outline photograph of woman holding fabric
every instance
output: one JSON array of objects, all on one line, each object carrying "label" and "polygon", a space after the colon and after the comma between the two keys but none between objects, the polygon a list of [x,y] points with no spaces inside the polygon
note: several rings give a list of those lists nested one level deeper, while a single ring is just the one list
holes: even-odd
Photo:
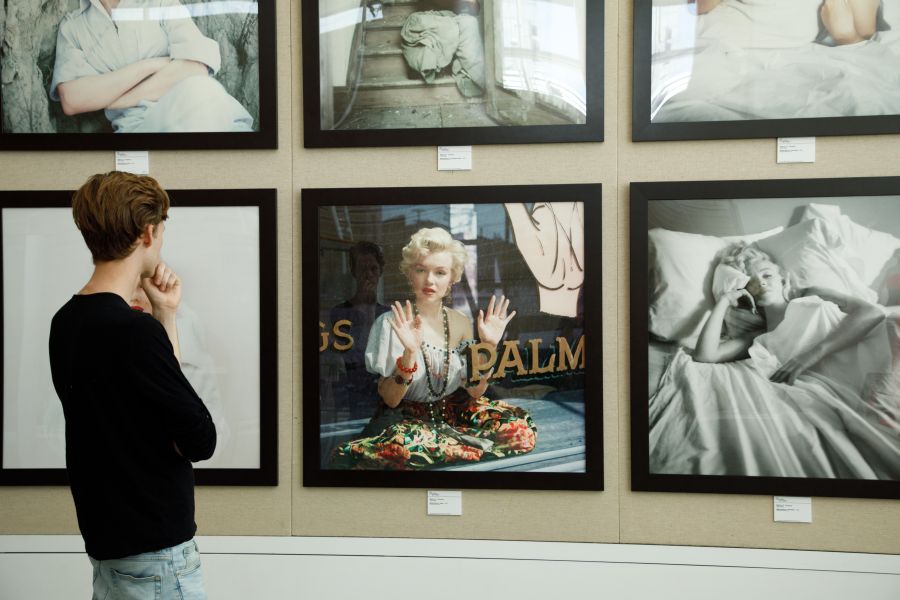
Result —
[{"label": "photograph of woman holding fabric", "polygon": [[[900,384],[891,374],[891,352],[885,329],[885,312],[877,304],[838,290],[815,286],[801,289],[790,287],[790,274],[759,249],[739,242],[726,250],[713,278],[718,298],[701,331],[692,358],[682,354],[674,359],[656,397],[651,400],[651,466],[661,473],[691,472],[695,463],[708,473],[864,479],[900,479],[900,439],[895,418]],[[703,451],[710,428],[680,427],[685,412],[696,415],[695,407],[718,403],[718,438],[735,440],[736,447],[724,454],[723,466],[716,468],[714,454],[723,456],[721,447],[709,454]],[[726,311],[739,308],[750,313],[742,318],[745,324],[757,317],[756,327],[725,326]],[[882,394],[867,401],[862,392],[871,374],[881,374]],[[745,403],[732,418],[726,398],[737,388]],[[723,377],[713,365],[746,361],[747,370],[731,370]],[[752,412],[773,418],[747,419]],[[806,439],[816,443],[794,442]]]},{"label": "photograph of woman holding fabric", "polygon": [[632,191],[633,215],[645,230],[647,287],[633,292],[635,298],[646,299],[646,329],[635,325],[632,361],[637,366],[632,390],[638,489],[666,489],[675,476],[687,481],[681,489],[752,493],[789,489],[798,494],[883,494],[900,481],[900,197],[890,194],[890,184],[874,179],[823,179],[810,182],[691,182],[670,185],[634,184]]},{"label": "photograph of woman holding fabric", "polygon": [[[315,348],[305,348],[304,379],[317,382],[317,404],[305,405],[306,455],[317,456],[316,472],[329,480],[357,481],[351,471],[370,471],[455,472],[589,473],[592,411],[600,411],[599,391],[587,387],[586,355],[600,361],[599,335],[587,334],[587,321],[599,332],[599,313],[586,318],[585,301],[591,273],[600,264],[590,259],[585,236],[585,195],[591,192],[559,185],[560,200],[497,202],[490,199],[515,199],[516,186],[496,195],[485,188],[304,190],[306,255],[316,260],[304,268],[304,294],[319,300],[303,318],[319,320]],[[334,310],[348,304],[345,298],[365,298],[365,310]],[[366,273],[361,262],[363,248],[373,255]],[[599,292],[591,291],[593,306],[599,309]],[[371,203],[373,194],[386,199],[385,204]],[[532,189],[534,197],[558,195]]]},{"label": "photograph of woman holding fabric", "polygon": [[[19,11],[5,13],[0,26],[7,35],[2,53],[3,85],[3,133],[110,133],[251,132],[259,130],[259,83],[257,5],[255,1],[232,3],[226,12],[206,0],[183,5],[179,0],[65,0],[48,8],[25,2]],[[30,50],[36,38],[43,50],[35,56]],[[28,40],[21,35],[28,28]]]}]

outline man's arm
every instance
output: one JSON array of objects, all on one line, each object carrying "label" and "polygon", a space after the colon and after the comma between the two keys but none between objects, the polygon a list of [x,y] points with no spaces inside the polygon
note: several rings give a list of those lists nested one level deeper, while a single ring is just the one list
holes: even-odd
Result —
[{"label": "man's arm", "polygon": [[181,359],[176,322],[177,309],[181,299],[181,281],[174,272],[164,263],[159,263],[151,277],[141,279],[141,284],[150,301],[152,308],[153,317],[162,324],[172,345],[175,356],[180,363]]},{"label": "man's arm", "polygon": [[140,60],[120,69],[103,74],[89,75],[61,83],[56,88],[64,113],[70,116],[108,108],[130,90],[172,62],[168,57],[157,57]]},{"label": "man's arm", "polygon": [[171,61],[165,66],[129,90],[109,105],[108,108],[115,109],[122,109],[136,106],[141,100],[149,100],[154,101],[159,99],[176,84],[188,77],[195,76],[208,76],[208,70],[205,64],[196,61],[176,59]]},{"label": "man's arm", "polygon": [[209,459],[215,451],[217,436],[215,425],[208,410],[185,377],[175,356],[168,335],[151,319],[141,315],[130,334],[133,338],[133,354],[128,375],[133,378],[134,387],[147,404],[147,411],[162,424],[173,446],[173,450],[192,462]]},{"label": "man's arm", "polygon": [[141,349],[147,353],[137,366],[137,377],[140,385],[148,389],[158,404],[158,410],[163,415],[173,442],[173,448],[180,455],[194,462],[210,458],[215,450],[217,434],[211,415],[184,375],[180,366],[181,358],[176,323],[176,314],[181,298],[182,289],[180,278],[164,263],[159,263],[150,277],[141,279],[141,284],[151,303],[154,317],[162,326],[165,331],[165,339],[158,333],[158,329],[149,333],[156,341]]}]

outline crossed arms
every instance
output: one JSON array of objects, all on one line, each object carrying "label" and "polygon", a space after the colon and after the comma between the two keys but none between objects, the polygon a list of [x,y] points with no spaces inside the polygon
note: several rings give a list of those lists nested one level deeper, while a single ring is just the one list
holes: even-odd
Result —
[{"label": "crossed arms", "polygon": [[106,73],[86,76],[60,83],[57,88],[63,111],[68,116],[104,109],[122,109],[136,106],[141,100],[157,100],[176,84],[187,77],[208,74],[207,66],[198,61],[165,57],[155,57],[141,60],[120,69]]}]

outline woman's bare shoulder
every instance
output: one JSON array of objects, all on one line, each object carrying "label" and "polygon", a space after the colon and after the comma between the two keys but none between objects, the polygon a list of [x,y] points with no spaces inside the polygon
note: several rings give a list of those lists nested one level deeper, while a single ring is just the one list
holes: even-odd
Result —
[{"label": "woman's bare shoulder", "polygon": [[473,332],[472,323],[468,317],[459,310],[447,307],[448,321],[451,333],[451,339],[457,343],[471,337]]},{"label": "woman's bare shoulder", "polygon": [[453,308],[447,308],[448,319],[451,325],[456,324],[470,324],[470,320],[465,314],[458,310]]}]

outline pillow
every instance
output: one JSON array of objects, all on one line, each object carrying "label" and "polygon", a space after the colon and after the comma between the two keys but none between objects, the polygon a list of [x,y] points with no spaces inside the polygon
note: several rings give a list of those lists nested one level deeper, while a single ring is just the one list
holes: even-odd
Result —
[{"label": "pillow", "polygon": [[784,228],[778,227],[761,233],[744,236],[720,237],[679,232],[658,228],[651,229],[648,233],[649,333],[657,338],[669,341],[678,341],[691,347],[715,301],[711,293],[713,270],[718,261],[718,253],[735,241],[752,242],[781,232]]},{"label": "pillow", "polygon": [[854,269],[843,257],[840,252],[843,242],[840,230],[829,221],[819,218],[812,218],[788,228],[780,233],[755,242],[755,246],[770,255],[774,261],[787,270],[793,277],[795,287],[804,288],[816,286],[830,288],[872,302],[877,302],[877,294],[867,286]]},{"label": "pillow", "polygon": [[[841,214],[840,206],[817,204],[809,204],[804,211],[803,219],[819,218],[827,222],[840,238],[840,242],[835,249],[859,275],[861,280],[871,289],[877,293],[882,289],[895,262],[895,255],[900,247],[900,240],[893,235],[857,224],[850,217]],[[884,303],[885,298],[879,298]]]}]

